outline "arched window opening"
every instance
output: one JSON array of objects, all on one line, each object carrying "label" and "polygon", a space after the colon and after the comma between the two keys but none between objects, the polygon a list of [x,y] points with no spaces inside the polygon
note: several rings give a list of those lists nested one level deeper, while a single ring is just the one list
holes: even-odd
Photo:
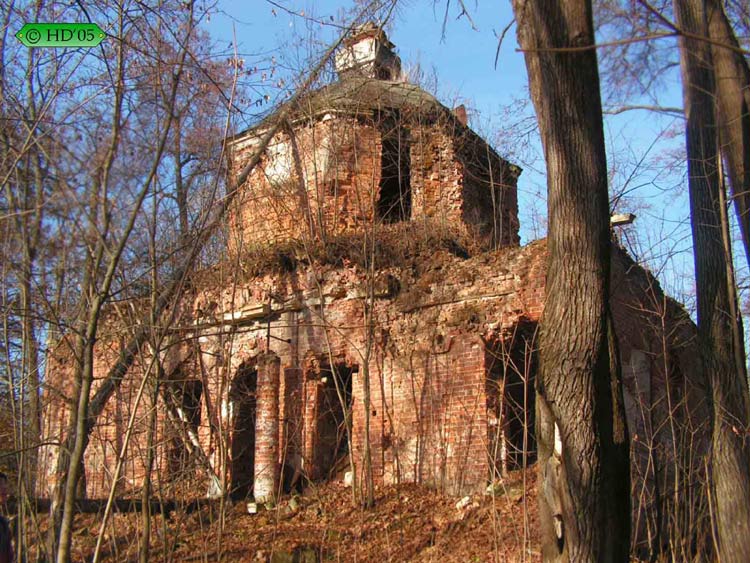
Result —
[{"label": "arched window opening", "polygon": [[397,125],[383,132],[381,144],[381,173],[379,198],[377,206],[377,214],[379,219],[385,223],[394,223],[407,220],[411,217],[410,155],[410,145],[407,130]]}]

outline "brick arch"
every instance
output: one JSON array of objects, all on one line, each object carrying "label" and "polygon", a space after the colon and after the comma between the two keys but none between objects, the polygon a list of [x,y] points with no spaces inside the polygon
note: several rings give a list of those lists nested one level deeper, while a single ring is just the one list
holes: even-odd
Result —
[{"label": "brick arch", "polygon": [[230,484],[229,493],[232,498],[237,499],[244,498],[250,495],[253,486],[255,466],[255,428],[257,413],[257,368],[256,357],[242,361],[233,373],[229,387],[228,396],[230,418],[229,422],[230,434]]},{"label": "brick arch", "polygon": [[265,345],[265,338],[256,337],[255,339],[243,344],[239,350],[230,350],[228,344],[221,348],[226,358],[229,358],[228,369],[227,375],[230,382],[230,386],[239,368],[245,364],[255,366],[263,352]]},{"label": "brick arch", "polygon": [[[303,410],[304,426],[303,451],[303,466],[308,478],[312,480],[324,480],[333,476],[342,460],[350,455],[344,422],[344,413],[347,408],[351,417],[353,402],[353,378],[360,366],[345,355],[331,357],[326,354],[308,352],[303,360],[304,378],[304,406]],[[336,388],[337,383],[342,391],[345,405],[341,404]],[[331,367],[331,359],[335,361]]]},{"label": "brick arch", "polygon": [[537,323],[522,316],[515,325],[501,336],[485,342],[486,366],[486,385],[488,424],[489,466],[492,479],[498,478],[510,469],[518,469],[536,461],[535,416],[535,380],[538,368],[538,352]]}]

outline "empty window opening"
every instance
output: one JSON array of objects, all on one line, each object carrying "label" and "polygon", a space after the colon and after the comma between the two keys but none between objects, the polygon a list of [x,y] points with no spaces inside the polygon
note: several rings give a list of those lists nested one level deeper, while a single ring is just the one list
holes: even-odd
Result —
[{"label": "empty window opening", "polygon": [[396,126],[393,130],[382,134],[381,174],[379,198],[377,208],[378,218],[385,223],[393,223],[410,219],[411,213],[410,162],[410,152],[407,132],[403,128]]},{"label": "empty window opening", "polygon": [[318,412],[316,424],[317,428],[317,442],[315,450],[315,473],[318,478],[329,479],[348,467],[349,455],[349,448],[346,425],[346,417],[351,416],[352,398],[352,373],[356,370],[346,366],[338,366],[333,370],[328,369],[321,372],[321,385],[319,397]]},{"label": "empty window opening", "polygon": [[182,426],[173,438],[171,452],[169,459],[171,475],[175,478],[179,473],[193,469],[190,450],[185,440],[193,440],[197,435],[201,420],[201,399],[203,391],[203,385],[200,380],[190,379],[176,379],[168,392],[168,396],[176,415],[176,423]]},{"label": "empty window opening", "polygon": [[511,341],[488,351],[488,374],[487,387],[490,448],[490,465],[494,479],[504,475],[511,470],[521,469],[536,460],[534,381],[537,367],[537,354],[533,345],[533,333],[519,329]]},{"label": "empty window opening", "polygon": [[231,387],[229,397],[232,407],[233,420],[232,425],[231,456],[231,480],[230,497],[236,500],[249,497],[252,491],[254,476],[255,430],[257,406],[256,398],[257,382],[257,371],[253,368],[243,364],[238,370]]}]

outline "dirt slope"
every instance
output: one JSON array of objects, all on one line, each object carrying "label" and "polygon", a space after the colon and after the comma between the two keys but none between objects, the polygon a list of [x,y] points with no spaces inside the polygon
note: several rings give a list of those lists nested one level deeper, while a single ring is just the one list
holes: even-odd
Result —
[{"label": "dirt slope", "polygon": [[[320,561],[361,562],[486,562],[540,561],[538,552],[535,471],[515,472],[496,488],[496,495],[483,494],[461,499],[444,496],[426,487],[415,485],[388,486],[377,489],[376,506],[368,511],[352,506],[351,490],[336,482],[309,488],[302,495],[285,498],[270,510],[260,506],[257,514],[249,515],[244,502],[224,506],[224,519],[218,505],[191,512],[177,511],[169,518],[154,517],[152,537],[152,561],[164,561],[308,563]],[[105,545],[105,561],[136,562],[140,523],[138,514],[116,514],[108,528]],[[74,539],[74,557],[78,560],[90,560],[99,523],[95,515],[83,515],[77,518],[77,532]]]}]

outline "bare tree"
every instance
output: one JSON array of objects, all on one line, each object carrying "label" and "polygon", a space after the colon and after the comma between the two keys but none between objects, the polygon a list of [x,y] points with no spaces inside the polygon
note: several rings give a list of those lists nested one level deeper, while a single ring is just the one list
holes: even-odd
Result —
[{"label": "bare tree", "polygon": [[608,303],[610,259],[610,247],[607,172],[591,5],[590,1],[566,0],[555,2],[515,0],[514,10],[518,24],[518,41],[524,53],[547,165],[549,230],[547,295],[540,336],[540,372],[537,382],[539,469],[542,481],[539,498],[543,556],[546,561],[627,561],[629,549],[630,517],[628,435],[624,417],[618,361]]},{"label": "bare tree", "polygon": [[717,122],[720,138],[720,152],[726,163],[727,173],[741,234],[747,262],[750,266],[750,68],[747,60],[740,50],[740,46],[722,2],[715,0],[706,0],[705,7],[708,24],[708,35],[711,40],[711,61],[715,77],[715,93],[717,105]]},{"label": "bare tree", "polygon": [[[73,348],[75,358],[82,358],[75,364],[78,402],[72,409],[71,422],[63,438],[58,459],[57,473],[67,477],[55,490],[51,508],[53,517],[50,533],[50,543],[57,554],[57,561],[69,561],[74,508],[84,455],[91,432],[110,398],[120,386],[125,375],[151,337],[151,319],[158,318],[168,326],[173,322],[176,309],[166,310],[178,295],[187,275],[195,265],[205,245],[223,223],[225,214],[239,185],[243,184],[260,159],[268,143],[286,122],[288,109],[282,108],[273,120],[257,148],[225,198],[200,219],[196,231],[181,255],[178,266],[173,270],[152,300],[152,306],[147,318],[137,325],[129,339],[123,346],[118,359],[113,363],[97,387],[93,387],[93,365],[97,335],[103,309],[111,293],[119,263],[138,218],[144,201],[157,177],[175,119],[174,111],[167,112],[160,126],[158,140],[151,167],[140,184],[135,203],[131,208],[119,238],[113,240],[114,251],[106,253],[103,237],[95,236],[108,230],[95,222],[90,226],[94,251],[85,270],[87,274],[84,286],[88,291],[78,321],[78,334]],[[190,47],[189,37],[195,27],[188,25],[171,73],[165,108],[173,109]],[[339,43],[340,38],[324,54],[291,98],[290,105],[314,83]],[[125,27],[130,23],[120,10],[119,53],[124,50]],[[122,89],[125,65],[123,53],[118,58],[119,85]],[[116,98],[113,131],[117,131],[121,116],[118,111],[122,101]],[[54,548],[55,536],[59,529],[59,540]],[[345,35],[352,29],[348,26],[341,35]],[[113,145],[118,138],[113,132]],[[109,153],[117,153],[116,146]]]},{"label": "bare tree", "polygon": [[741,320],[737,312],[736,293],[731,269],[732,259],[725,242],[722,195],[723,187],[719,173],[715,98],[716,88],[711,45],[701,39],[708,35],[707,4],[700,0],[675,2],[674,7],[679,27],[684,33],[680,38],[680,46],[685,114],[687,121],[686,137],[692,230],[693,234],[698,316],[698,337],[704,368],[710,380],[713,400],[713,419],[711,463],[719,555],[722,561],[747,561],[750,557],[750,446],[747,442],[746,432],[750,422],[750,404],[744,360]]}]

